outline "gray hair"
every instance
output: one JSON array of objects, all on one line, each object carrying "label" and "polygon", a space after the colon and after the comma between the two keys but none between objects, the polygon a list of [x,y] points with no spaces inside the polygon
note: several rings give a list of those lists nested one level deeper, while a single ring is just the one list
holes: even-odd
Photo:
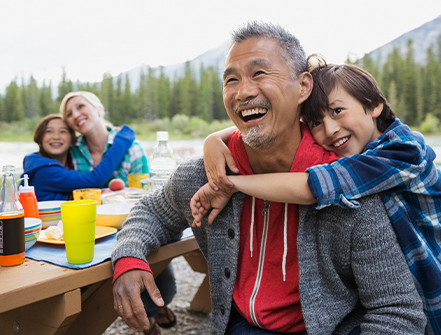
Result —
[{"label": "gray hair", "polygon": [[239,43],[247,40],[251,38],[263,38],[272,39],[278,42],[284,52],[282,56],[291,70],[293,78],[297,78],[298,74],[308,71],[307,61],[305,52],[298,39],[279,25],[269,23],[265,23],[254,21],[252,21],[247,23],[233,32],[231,44],[228,50],[231,50],[235,43]]}]

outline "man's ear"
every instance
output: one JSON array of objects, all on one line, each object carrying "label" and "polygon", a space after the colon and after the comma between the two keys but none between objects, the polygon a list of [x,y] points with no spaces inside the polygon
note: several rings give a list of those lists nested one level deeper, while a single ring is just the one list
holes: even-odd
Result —
[{"label": "man's ear", "polygon": [[378,103],[378,104],[372,111],[372,118],[378,118],[381,114],[383,110],[383,103]]},{"label": "man's ear", "polygon": [[299,99],[298,103],[300,104],[304,102],[310,95],[313,87],[313,80],[311,75],[309,72],[305,72],[299,75],[300,93]]}]

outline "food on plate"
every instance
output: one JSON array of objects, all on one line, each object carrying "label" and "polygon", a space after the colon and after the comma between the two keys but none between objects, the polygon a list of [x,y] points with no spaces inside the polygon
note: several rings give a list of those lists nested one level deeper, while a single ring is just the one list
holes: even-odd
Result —
[{"label": "food on plate", "polygon": [[45,235],[47,239],[52,240],[60,240],[58,241],[64,240],[64,236],[63,227],[62,221],[59,221],[57,225],[58,226],[49,226],[44,232]]},{"label": "food on plate", "polygon": [[125,185],[124,181],[121,179],[118,178],[111,180],[109,184],[109,189],[112,191],[118,191],[124,189]]}]

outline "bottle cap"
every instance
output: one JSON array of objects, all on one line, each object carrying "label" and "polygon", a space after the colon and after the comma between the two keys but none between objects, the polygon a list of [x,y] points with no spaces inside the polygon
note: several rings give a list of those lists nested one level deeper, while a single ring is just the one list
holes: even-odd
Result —
[{"label": "bottle cap", "polygon": [[158,132],[157,133],[157,140],[160,141],[168,141],[168,132],[166,131],[160,131]]},{"label": "bottle cap", "polygon": [[28,185],[28,175],[26,174],[24,174],[24,186],[20,185],[19,188],[19,193],[25,193],[34,192],[34,187]]}]

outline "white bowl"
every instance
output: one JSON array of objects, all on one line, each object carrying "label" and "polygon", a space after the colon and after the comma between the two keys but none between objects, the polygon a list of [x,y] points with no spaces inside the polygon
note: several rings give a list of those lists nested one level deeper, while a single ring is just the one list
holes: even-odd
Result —
[{"label": "white bowl", "polygon": [[40,218],[42,221],[42,228],[45,229],[53,225],[57,225],[58,223],[61,219],[61,211],[60,204],[65,201],[60,201],[54,200],[52,201],[42,201],[37,203],[37,204],[39,211]]},{"label": "white bowl", "polygon": [[61,201],[53,200],[51,201],[41,201],[37,202],[37,205],[40,212],[56,210],[59,210],[60,208],[61,203],[66,201]]},{"label": "white bowl", "polygon": [[41,231],[42,225],[42,221],[41,219],[31,218],[25,218],[25,251],[26,251],[30,248],[36,243],[37,239],[38,238]]},{"label": "white bowl", "polygon": [[127,217],[131,209],[135,203],[127,202],[125,203],[114,203],[97,206],[97,210],[96,225],[101,226],[114,227],[121,230],[122,224]]}]

